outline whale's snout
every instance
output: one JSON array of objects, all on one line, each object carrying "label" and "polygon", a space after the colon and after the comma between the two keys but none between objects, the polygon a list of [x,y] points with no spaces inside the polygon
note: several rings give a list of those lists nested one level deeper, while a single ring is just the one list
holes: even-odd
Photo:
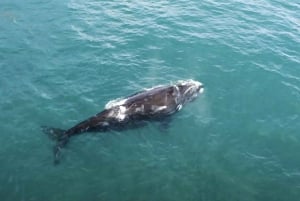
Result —
[{"label": "whale's snout", "polygon": [[199,93],[203,93],[204,91],[204,85],[200,82],[198,82],[196,86],[198,94]]},{"label": "whale's snout", "polygon": [[177,88],[178,86],[180,92],[181,98],[183,104],[189,102],[193,100],[197,97],[199,93],[203,93],[204,91],[204,86],[201,82],[193,80],[186,80],[184,81],[179,81],[177,85]]}]

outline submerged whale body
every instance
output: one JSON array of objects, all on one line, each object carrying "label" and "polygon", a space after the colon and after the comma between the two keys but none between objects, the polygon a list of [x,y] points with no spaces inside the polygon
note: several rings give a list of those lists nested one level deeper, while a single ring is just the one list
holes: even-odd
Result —
[{"label": "submerged whale body", "polygon": [[181,109],[183,105],[195,99],[199,93],[202,93],[204,89],[202,83],[192,80],[187,80],[183,81],[179,81],[171,85],[164,85],[158,86],[138,92],[125,98],[111,101],[107,103],[104,110],[97,114],[77,124],[69,129],[65,130],[55,128],[43,127],[44,132],[57,141],[56,145],[54,148],[55,164],[59,162],[60,151],[67,143],[72,136],[87,132],[104,132],[110,130],[121,130],[143,126],[145,122],[153,120],[154,121],[167,117]]}]

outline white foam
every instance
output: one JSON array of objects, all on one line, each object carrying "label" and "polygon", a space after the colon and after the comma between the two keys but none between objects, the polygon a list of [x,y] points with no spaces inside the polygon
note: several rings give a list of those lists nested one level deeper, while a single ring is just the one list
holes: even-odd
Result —
[{"label": "white foam", "polygon": [[127,100],[128,99],[117,98],[119,99],[115,99],[110,101],[105,105],[105,109],[111,109],[113,107],[124,105]]},{"label": "white foam", "polygon": [[201,82],[190,79],[186,80],[181,80],[177,81],[176,85],[177,84],[186,85],[191,85],[202,86],[203,84]]},{"label": "white foam", "polygon": [[165,86],[163,85],[158,85],[148,88],[144,88],[145,91],[149,91],[154,89],[157,88]]}]

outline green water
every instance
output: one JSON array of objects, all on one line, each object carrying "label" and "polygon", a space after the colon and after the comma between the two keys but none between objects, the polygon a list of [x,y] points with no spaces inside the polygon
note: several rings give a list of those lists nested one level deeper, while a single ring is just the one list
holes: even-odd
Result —
[{"label": "green water", "polygon": [[[169,200],[184,201],[298,201],[300,196],[300,126],[299,121],[300,105],[300,3],[296,0],[221,1],[205,0],[144,1],[56,0],[51,1],[35,0],[1,0],[0,6],[0,201],[78,201],[89,200],[120,201]],[[53,166],[52,143],[40,130],[41,124],[67,129],[82,120],[101,111],[107,101],[126,96],[143,88],[190,78],[200,81],[206,85],[204,94],[175,115],[168,130],[162,132],[155,123],[140,129],[102,134],[84,134],[73,138],[63,153],[63,162],[57,166]]]}]

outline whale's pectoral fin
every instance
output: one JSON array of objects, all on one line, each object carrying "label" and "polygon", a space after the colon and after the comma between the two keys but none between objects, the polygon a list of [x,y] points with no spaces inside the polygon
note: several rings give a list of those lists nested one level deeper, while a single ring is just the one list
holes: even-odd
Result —
[{"label": "whale's pectoral fin", "polygon": [[57,128],[53,128],[45,126],[41,126],[42,131],[51,139],[57,141],[58,141],[62,138],[64,137],[65,131],[65,130]]},{"label": "whale's pectoral fin", "polygon": [[161,121],[159,123],[159,129],[160,131],[165,133],[166,131],[167,133],[170,126],[171,121],[172,121],[171,117],[167,117],[163,119],[161,119]]}]

